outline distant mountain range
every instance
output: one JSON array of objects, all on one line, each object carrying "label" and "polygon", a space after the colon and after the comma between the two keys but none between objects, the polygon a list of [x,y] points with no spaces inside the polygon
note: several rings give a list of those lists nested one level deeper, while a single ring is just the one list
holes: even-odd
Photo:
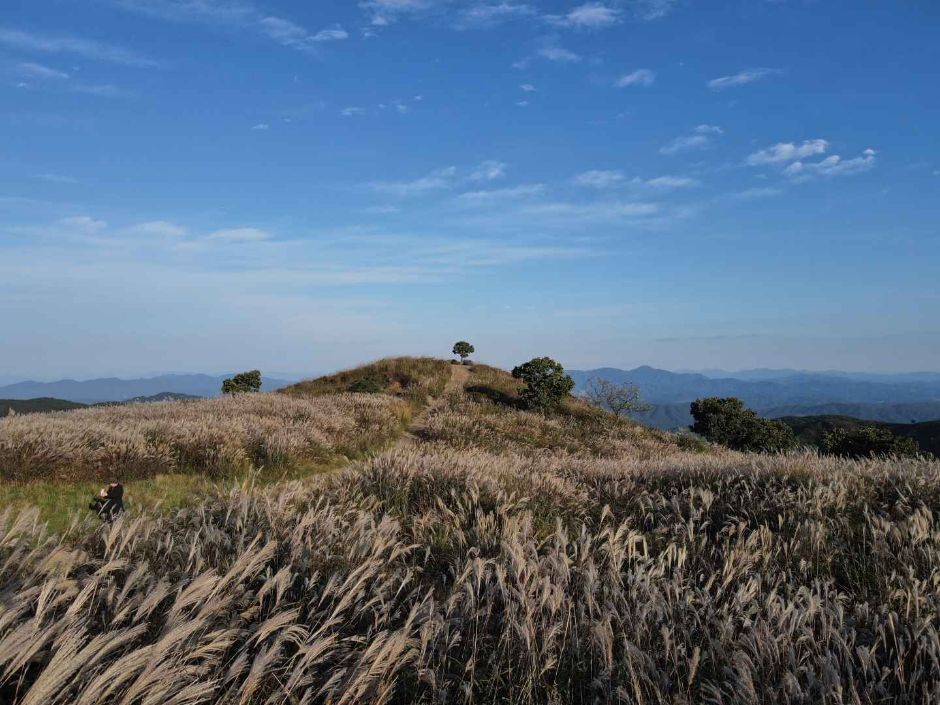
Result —
[{"label": "distant mountain range", "polygon": [[[0,387],[0,399],[22,400],[47,397],[87,404],[111,401],[125,401],[140,397],[150,397],[164,393],[182,394],[199,397],[217,396],[220,392],[222,381],[231,375],[175,374],[139,379],[102,378],[83,381],[63,380],[52,382],[25,381]],[[263,378],[262,390],[269,391],[291,384],[285,379]]]},{"label": "distant mountain range", "polygon": [[576,383],[576,391],[583,391],[589,378],[596,377],[619,383],[628,381],[638,385],[643,400],[654,405],[651,410],[635,416],[637,420],[659,428],[672,429],[688,426],[692,421],[689,412],[689,402],[702,397],[737,397],[763,415],[773,417],[833,414],[896,423],[940,419],[940,373],[917,373],[894,375],[872,375],[858,374],[801,372],[788,370],[753,370],[738,374],[751,374],[753,378],[712,377],[699,373],[678,373],[646,367],[631,370],[607,368],[568,371]]}]

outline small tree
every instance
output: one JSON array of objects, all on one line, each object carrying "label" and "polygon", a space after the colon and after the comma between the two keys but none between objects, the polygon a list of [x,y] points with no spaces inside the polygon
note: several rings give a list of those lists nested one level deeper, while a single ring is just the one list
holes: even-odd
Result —
[{"label": "small tree", "polygon": [[261,372],[258,370],[253,370],[234,375],[232,378],[225,379],[222,384],[222,393],[227,394],[248,393],[259,392],[262,384]]},{"label": "small tree", "polygon": [[468,342],[464,341],[459,341],[453,345],[452,354],[457,355],[461,358],[462,362],[470,355],[475,352],[474,346]]},{"label": "small tree", "polygon": [[618,416],[649,410],[650,405],[641,402],[639,388],[634,384],[627,382],[618,384],[602,378],[592,378],[588,380],[586,396],[589,402]]},{"label": "small tree", "polygon": [[918,442],[913,438],[895,435],[888,428],[868,427],[851,429],[836,428],[824,436],[821,445],[823,452],[833,455],[855,458],[882,456],[894,456],[915,457],[921,453]]},{"label": "small tree", "polygon": [[512,369],[512,376],[525,382],[525,387],[521,393],[521,397],[528,408],[536,410],[548,410],[558,407],[566,395],[570,393],[574,386],[574,382],[571,377],[564,373],[564,368],[559,363],[548,357],[535,358]]},{"label": "small tree", "polygon": [[796,438],[791,428],[781,421],[762,418],[746,407],[740,399],[733,398],[704,398],[692,402],[690,410],[695,422],[690,428],[710,441],[724,445],[735,450],[755,452],[778,452],[793,448],[796,444]]}]

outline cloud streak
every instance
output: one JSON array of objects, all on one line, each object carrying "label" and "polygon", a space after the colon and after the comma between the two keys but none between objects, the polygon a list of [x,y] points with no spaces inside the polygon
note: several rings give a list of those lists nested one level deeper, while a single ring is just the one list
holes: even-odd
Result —
[{"label": "cloud streak", "polygon": [[158,62],[125,48],[73,36],[51,36],[32,33],[16,29],[0,27],[0,45],[16,50],[57,55],[68,55],[94,61],[106,62],[140,68],[153,68],[159,66]]},{"label": "cloud streak", "polygon": [[779,69],[767,68],[757,68],[753,69],[744,70],[736,74],[717,78],[708,81],[706,85],[713,90],[719,91],[734,87],[745,85],[759,81],[771,76],[782,73]]}]

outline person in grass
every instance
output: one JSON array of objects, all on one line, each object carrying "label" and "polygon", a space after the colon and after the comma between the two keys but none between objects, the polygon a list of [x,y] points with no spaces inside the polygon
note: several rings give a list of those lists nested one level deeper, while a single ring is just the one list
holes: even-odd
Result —
[{"label": "person in grass", "polygon": [[119,483],[111,483],[106,487],[101,488],[99,495],[89,506],[101,519],[108,522],[112,521],[124,511],[123,498],[123,486]]}]

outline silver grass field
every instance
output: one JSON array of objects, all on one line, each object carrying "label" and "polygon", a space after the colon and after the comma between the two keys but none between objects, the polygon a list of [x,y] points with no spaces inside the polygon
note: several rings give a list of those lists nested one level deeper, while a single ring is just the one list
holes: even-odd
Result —
[{"label": "silver grass field", "polygon": [[[0,519],[0,702],[33,705],[460,703],[940,703],[940,464],[924,460],[842,460],[809,454],[747,455],[690,446],[669,434],[654,433],[574,403],[553,418],[518,410],[493,398],[512,394],[513,380],[481,366],[464,387],[442,394],[412,439],[332,473],[266,486],[245,483],[176,511],[130,511],[111,526],[79,521],[53,536],[35,510],[5,511]],[[371,413],[398,418],[391,396],[324,396],[305,400],[349,409],[372,399]],[[52,427],[63,444],[75,443],[69,425],[80,411],[52,417],[15,418],[16,439],[31,425]],[[129,407],[94,416],[96,428],[134,428],[151,422],[149,411]],[[330,439],[349,439],[336,411],[310,417],[306,435]],[[77,446],[76,462],[87,465],[82,444],[63,445],[61,466]],[[204,423],[225,423],[226,409]],[[248,404],[279,405],[265,396]]]}]

